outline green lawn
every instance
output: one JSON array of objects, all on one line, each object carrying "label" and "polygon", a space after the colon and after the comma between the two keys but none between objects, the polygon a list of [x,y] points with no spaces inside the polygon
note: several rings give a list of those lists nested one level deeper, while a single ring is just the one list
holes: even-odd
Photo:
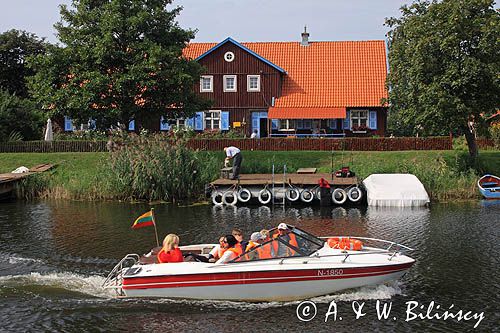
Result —
[{"label": "green lawn", "polygon": [[[500,151],[489,150],[481,152],[477,166],[472,170],[467,163],[467,152],[454,150],[452,151],[415,151],[393,152],[333,152],[333,169],[336,170],[343,166],[349,166],[359,176],[364,178],[373,173],[385,173],[408,172],[415,174],[421,180],[433,199],[438,200],[445,200],[475,198],[478,194],[474,184],[478,176],[484,173],[500,174]],[[56,168],[46,175],[49,186],[53,192],[50,197],[56,197],[77,199],[96,198],[96,194],[99,190],[98,177],[108,153],[0,153],[0,173],[9,172],[22,165],[29,167],[42,163],[50,163],[57,164]],[[277,152],[261,151],[243,151],[242,173],[270,173],[274,164],[276,173],[282,174],[284,164],[289,172],[293,172],[302,167],[316,167],[321,172],[330,172],[332,163],[332,154],[328,152],[306,151]],[[203,152],[202,154],[216,155],[222,165],[224,157],[223,152]],[[218,177],[215,172],[214,178]]]}]

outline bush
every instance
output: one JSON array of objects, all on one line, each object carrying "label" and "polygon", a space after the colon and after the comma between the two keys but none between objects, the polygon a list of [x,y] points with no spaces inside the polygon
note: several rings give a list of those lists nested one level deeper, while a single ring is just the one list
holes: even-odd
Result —
[{"label": "bush", "polygon": [[492,139],[496,149],[500,149],[500,123],[494,123],[496,124],[492,124],[489,130],[490,135]]},{"label": "bush", "polygon": [[212,157],[203,155],[196,151],[188,149],[183,141],[169,142],[161,135],[140,136],[123,134],[125,135],[115,140],[118,148],[111,153],[104,179],[107,190],[119,199],[146,200],[150,201],[157,200],[170,201],[175,202],[188,199],[196,199],[204,193],[204,186],[213,179],[217,172],[217,161]]}]

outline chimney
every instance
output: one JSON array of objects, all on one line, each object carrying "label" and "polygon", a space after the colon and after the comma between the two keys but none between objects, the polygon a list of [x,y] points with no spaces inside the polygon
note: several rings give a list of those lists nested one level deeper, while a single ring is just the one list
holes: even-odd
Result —
[{"label": "chimney", "polygon": [[304,31],[301,35],[302,37],[301,46],[309,46],[309,32],[308,34],[307,29],[305,25],[304,27]]}]

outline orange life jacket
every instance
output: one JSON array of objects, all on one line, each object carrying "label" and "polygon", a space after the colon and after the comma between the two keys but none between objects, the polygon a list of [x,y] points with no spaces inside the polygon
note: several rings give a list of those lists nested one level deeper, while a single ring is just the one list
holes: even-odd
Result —
[{"label": "orange life jacket", "polygon": [[245,250],[245,252],[248,252],[249,251],[255,247],[259,246],[259,244],[252,241],[249,241],[249,242]]},{"label": "orange life jacket", "polygon": [[259,255],[259,259],[268,259],[273,258],[273,250],[270,243],[267,244],[262,246],[257,249],[258,255]]},{"label": "orange life jacket", "polygon": [[[290,238],[288,243],[293,246],[297,248],[298,248],[298,244],[295,235],[292,233],[288,233],[289,238]],[[279,241],[277,240],[273,242],[273,246],[274,252],[277,256],[278,253],[279,243]],[[290,257],[291,256],[295,255],[296,251],[288,247],[287,248],[287,253]],[[279,234],[276,234],[272,237],[275,238],[275,239],[279,237]]]}]

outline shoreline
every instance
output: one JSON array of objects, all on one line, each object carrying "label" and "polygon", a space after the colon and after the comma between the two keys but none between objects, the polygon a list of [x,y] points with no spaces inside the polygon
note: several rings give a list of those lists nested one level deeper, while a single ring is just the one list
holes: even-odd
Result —
[{"label": "shoreline", "polygon": [[[431,199],[431,203],[444,203],[454,201],[465,201],[482,199],[475,183],[480,176],[477,170],[482,169],[484,173],[500,173],[500,151],[489,150],[480,152],[478,163],[475,169],[467,165],[467,153],[456,149],[455,151],[415,151],[393,152],[337,152],[329,153],[313,151],[288,151],[284,152],[264,151],[251,151],[243,152],[242,173],[267,173],[275,164],[275,169],[281,171],[286,164],[289,174],[294,172],[300,167],[315,167],[320,172],[328,172],[334,170],[348,165],[360,179],[374,173],[411,173],[416,175],[424,185]],[[0,173],[8,172],[22,165],[29,167],[42,163],[53,163],[57,166],[51,171],[29,177],[18,186],[17,194],[24,199],[42,198],[82,201],[148,202],[157,202],[157,200],[145,200],[141,198],[124,198],[110,189],[102,186],[105,176],[108,153],[1,153],[0,158]],[[200,151],[199,156],[203,158],[212,159],[218,163],[205,166],[214,179],[218,178],[218,169],[224,158],[223,153]],[[181,206],[186,202],[193,204],[203,202],[203,192],[191,194],[187,200],[178,202]]]}]

